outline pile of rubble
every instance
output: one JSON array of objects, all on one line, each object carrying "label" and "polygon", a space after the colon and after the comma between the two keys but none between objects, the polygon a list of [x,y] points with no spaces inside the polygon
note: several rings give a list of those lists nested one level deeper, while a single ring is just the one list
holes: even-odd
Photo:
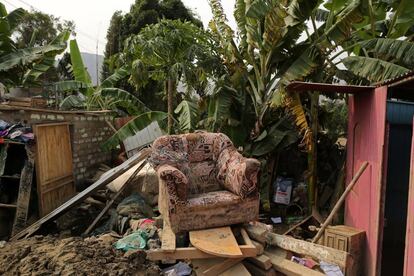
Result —
[{"label": "pile of rubble", "polygon": [[92,237],[84,239],[77,237],[73,237],[62,239],[55,236],[47,235],[49,236],[35,236],[30,238],[4,244],[0,251],[0,274],[3,275],[159,275],[159,268],[155,265],[147,261],[145,252],[140,250],[133,250],[125,252],[114,249],[112,244],[116,240],[109,235],[104,235],[100,237]]}]

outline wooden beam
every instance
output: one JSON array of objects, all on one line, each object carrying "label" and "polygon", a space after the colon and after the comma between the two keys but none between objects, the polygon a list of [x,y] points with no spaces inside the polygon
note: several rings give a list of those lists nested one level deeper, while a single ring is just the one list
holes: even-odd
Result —
[{"label": "wooden beam", "polygon": [[268,233],[267,238],[268,244],[279,247],[286,250],[294,252],[294,253],[307,255],[313,258],[335,264],[344,269],[351,263],[352,259],[349,253],[332,248],[317,244],[301,240],[286,236],[273,233]]},{"label": "wooden beam", "polygon": [[119,176],[124,173],[135,165],[142,161],[151,153],[151,149],[144,149],[120,165],[114,168],[106,173],[99,179],[93,184],[87,188],[83,191],[76,195],[60,206],[42,218],[40,219],[24,230],[20,232],[11,238],[11,242],[21,238],[29,236],[36,232],[43,224],[51,220],[56,219],[60,215],[75,205],[80,203],[92,193],[108,184]]},{"label": "wooden beam", "polygon": [[275,270],[283,273],[289,276],[304,276],[302,275],[311,276],[322,276],[326,274],[311,269],[286,259],[287,252],[281,249],[272,248],[272,249],[265,250],[264,254],[269,257]]},{"label": "wooden beam", "polygon": [[[188,259],[199,259],[216,258],[218,257],[204,252],[194,247],[189,247],[187,248],[178,248],[173,252],[166,252],[162,249],[150,250],[146,251],[147,255],[147,259],[152,261],[161,260],[165,260]],[[256,256],[257,251],[254,246],[244,245],[240,245],[239,247],[242,253],[243,257],[251,257]]]},{"label": "wooden beam", "polygon": [[312,241],[313,243],[317,243],[324,232],[326,228],[331,222],[334,216],[338,211],[340,207],[341,207],[347,196],[358,181],[360,177],[367,167],[369,162],[365,161],[350,182],[343,193],[338,201],[333,208],[328,217],[322,225],[321,227]]},{"label": "wooden beam", "polygon": [[271,260],[265,255],[258,255],[260,256],[250,257],[246,259],[246,260],[265,270],[267,270],[271,268],[272,266]]},{"label": "wooden beam", "polygon": [[106,205],[94,220],[84,232],[82,235],[85,236],[89,234],[104,215],[109,209],[115,201],[123,192],[134,180],[136,176],[142,169],[142,168],[148,163],[144,160],[139,166],[130,176],[128,179],[122,186],[109,202]]},{"label": "wooden beam", "polygon": [[266,236],[269,231],[266,225],[262,223],[258,222],[253,223],[255,224],[248,224],[244,227],[248,234],[250,238],[262,244],[265,244],[266,242]]}]

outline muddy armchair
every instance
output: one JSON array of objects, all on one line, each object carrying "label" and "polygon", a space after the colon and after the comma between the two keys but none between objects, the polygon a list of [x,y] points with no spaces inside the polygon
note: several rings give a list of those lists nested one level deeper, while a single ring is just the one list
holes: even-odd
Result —
[{"label": "muddy armchair", "polygon": [[258,178],[260,163],[255,159],[243,157],[235,148],[228,137],[223,134],[217,133],[198,132],[189,134],[164,136],[157,139],[153,144],[153,152],[150,158],[150,162],[157,172],[159,180],[159,209],[164,218],[170,225],[174,232],[186,231],[223,226],[251,221],[257,219],[259,211]]}]

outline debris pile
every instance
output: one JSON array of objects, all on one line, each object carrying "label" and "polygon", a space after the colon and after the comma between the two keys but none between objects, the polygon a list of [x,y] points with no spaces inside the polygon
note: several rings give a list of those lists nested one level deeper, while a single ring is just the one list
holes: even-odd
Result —
[{"label": "debris pile", "polygon": [[113,243],[115,239],[108,235],[101,236],[100,238],[94,237],[83,239],[79,237],[72,237],[64,239],[50,235],[48,236],[36,236],[11,243],[6,243],[0,250],[0,274],[3,275],[105,275],[159,275],[160,269],[155,265],[146,261],[146,255],[144,251],[138,250],[124,252],[113,248]]}]

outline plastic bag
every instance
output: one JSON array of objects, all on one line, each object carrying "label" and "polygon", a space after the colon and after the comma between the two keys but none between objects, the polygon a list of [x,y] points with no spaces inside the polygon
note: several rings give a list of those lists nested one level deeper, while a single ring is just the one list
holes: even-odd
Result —
[{"label": "plastic bag", "polygon": [[130,250],[145,249],[147,240],[148,239],[147,234],[145,231],[139,230],[121,239],[114,243],[114,247],[117,249],[121,250],[126,251]]}]

